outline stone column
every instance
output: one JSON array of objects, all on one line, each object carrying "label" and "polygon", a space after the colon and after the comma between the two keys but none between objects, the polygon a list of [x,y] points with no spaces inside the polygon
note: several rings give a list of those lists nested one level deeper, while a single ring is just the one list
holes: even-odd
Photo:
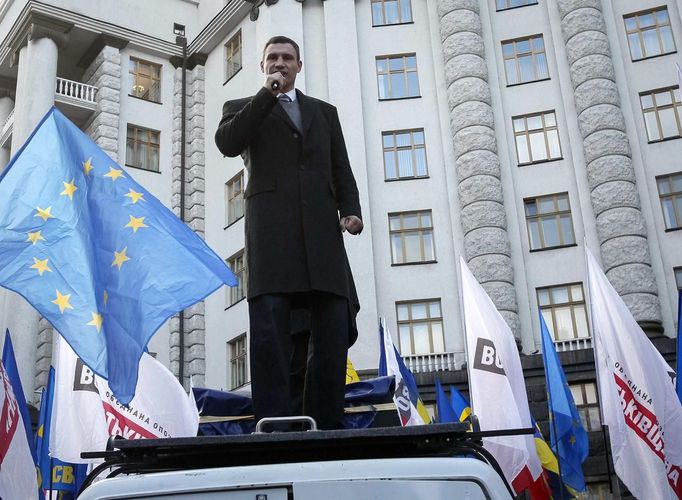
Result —
[{"label": "stone column", "polygon": [[498,155],[490,90],[478,0],[438,0],[438,11],[445,70],[452,137],[456,159],[456,171],[463,232],[465,257],[474,275],[484,288],[520,343],[520,327],[505,209],[504,205],[500,163]]},{"label": "stone column", "polygon": [[557,0],[573,87],[579,126],[582,139],[592,206],[594,210],[603,266],[605,273],[641,326],[650,335],[662,334],[662,319],[654,273],[651,266],[645,222],[642,213],[624,118],[620,105],[620,99],[600,0]]},{"label": "stone column", "polygon": [[[203,238],[205,229],[205,115],[205,55],[196,54],[188,60],[186,79],[186,110],[185,197],[184,218],[189,227]],[[205,383],[205,308],[202,300],[184,311],[183,386],[188,389],[190,375],[195,385],[202,387]],[[173,175],[172,208],[176,215],[180,217],[181,162],[182,88],[182,68],[178,66],[175,71],[174,79],[173,138]],[[178,377],[180,370],[180,341],[179,316],[171,319],[170,358],[171,371]],[[174,59],[174,65],[182,62]]]},{"label": "stone column", "polygon": [[[66,33],[71,27],[67,24],[39,19],[28,25],[27,45],[15,50],[13,57],[13,63],[18,58],[18,74],[12,142],[12,153],[18,151],[38,123],[54,103],[59,48],[65,46],[68,41]],[[7,325],[13,333],[15,351],[22,384],[25,389],[27,402],[31,403],[37,400],[35,390],[44,384],[46,376],[45,363],[49,367],[52,330],[46,320],[40,319],[37,311],[20,296],[12,292],[6,292],[4,311]]]},{"label": "stone column", "polygon": [[[14,108],[15,105],[9,90],[0,89],[0,130]],[[0,173],[10,161],[10,148],[0,148]]]},{"label": "stone column", "polygon": [[114,45],[108,45],[109,39],[103,40],[101,36],[100,41],[92,46],[96,55],[89,61],[83,59],[79,65],[86,67],[83,79],[84,83],[97,87],[96,101],[97,109],[84,129],[97,145],[105,151],[114,161],[118,163],[118,144],[120,120],[120,95],[122,75],[120,49],[126,45],[125,41],[114,40]]}]

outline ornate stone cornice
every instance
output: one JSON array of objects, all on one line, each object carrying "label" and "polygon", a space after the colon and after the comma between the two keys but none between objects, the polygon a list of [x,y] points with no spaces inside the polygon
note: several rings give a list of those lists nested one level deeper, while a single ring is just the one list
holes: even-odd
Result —
[{"label": "ornate stone cornice", "polygon": [[[249,15],[251,21],[256,21],[259,16],[259,7],[263,5],[270,6],[276,4],[280,0],[243,0],[252,5]],[[300,3],[304,3],[306,0],[295,0]]]},{"label": "ornate stone cornice", "polygon": [[[187,62],[186,69],[191,71],[197,66],[204,66],[208,57],[208,54],[197,52],[188,57]],[[170,58],[170,63],[176,68],[181,67],[182,63],[182,57],[178,56],[174,56]]]},{"label": "ornate stone cornice", "polygon": [[8,36],[11,36],[8,46],[10,53],[10,66],[14,66],[18,61],[18,51],[27,44],[29,40],[36,40],[42,38],[51,38],[59,48],[63,48],[67,45],[69,38],[69,33],[73,28],[73,24],[62,20],[43,15],[39,13],[32,12],[30,15],[24,17],[13,32]]}]

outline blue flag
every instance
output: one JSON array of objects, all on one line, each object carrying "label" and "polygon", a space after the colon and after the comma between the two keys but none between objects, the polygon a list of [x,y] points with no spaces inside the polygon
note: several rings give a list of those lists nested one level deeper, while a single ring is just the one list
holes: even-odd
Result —
[{"label": "blue flag", "polygon": [[680,325],[680,320],[682,312],[682,290],[678,290],[677,293],[677,360],[675,364],[675,389],[677,392],[677,396],[682,404],[682,384],[680,384],[680,370],[682,370],[682,358],[680,355],[680,350],[682,347],[682,339],[680,336],[680,332],[682,332],[682,325]]},{"label": "blue flag", "polygon": [[582,464],[587,457],[589,452],[588,437],[581,421],[552,340],[542,314],[540,314],[543,358],[545,369],[550,420],[551,445],[557,456],[562,479],[566,485],[579,492],[586,490]]},{"label": "blue flag", "polygon": [[0,285],[19,293],[43,315],[67,341],[87,366],[107,380],[115,396],[124,405],[134,397],[139,360],[150,338],[170,316],[202,299],[224,284],[234,286],[238,281],[221,258],[208,247],[206,243],[159,201],[137,183],[78,128],[53,107],[46,115],[0,177]]},{"label": "blue flag", "polygon": [[452,406],[450,401],[444,391],[437,376],[435,379],[436,399],[439,423],[460,423],[459,414],[456,413]]},{"label": "blue flag", "polygon": [[[50,367],[47,385],[42,392],[38,429],[36,435],[36,451],[38,456],[39,480],[40,487],[42,491],[46,490],[66,492],[70,492],[70,497],[75,498],[87,474],[87,464],[75,464],[63,462],[49,455],[49,446],[51,427],[51,418],[54,395],[55,373],[54,368]],[[63,492],[60,498],[65,498]]]},{"label": "blue flag", "polygon": [[6,330],[5,340],[3,345],[2,360],[10,382],[14,390],[15,395],[24,426],[28,445],[31,450],[34,463],[37,463],[37,456],[35,452],[34,438],[33,438],[31,421],[26,401],[19,374],[9,330]]},{"label": "blue flag", "polygon": [[470,416],[472,412],[471,408],[470,403],[454,386],[450,386],[450,400],[453,410],[457,416],[459,422],[464,422]]}]

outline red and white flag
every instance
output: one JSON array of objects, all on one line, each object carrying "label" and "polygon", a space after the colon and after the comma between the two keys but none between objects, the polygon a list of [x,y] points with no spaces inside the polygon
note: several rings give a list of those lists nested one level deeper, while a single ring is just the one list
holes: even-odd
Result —
[{"label": "red and white flag", "polygon": [[[464,261],[460,258],[467,348],[467,358],[469,365],[469,383],[472,412],[478,416],[481,430],[506,430],[524,428],[533,428],[528,403],[524,378],[517,346],[512,332],[485,291],[477,281]],[[484,447],[490,451],[499,463],[508,482],[518,495],[541,475],[542,469],[537,454],[533,434],[528,435],[506,436],[483,439]]]},{"label": "red and white flag", "polygon": [[586,249],[587,256],[595,357],[599,378],[600,399],[604,424],[608,426],[615,470],[632,494],[639,498],[674,499],[682,498],[682,413],[682,409],[674,387],[674,372],[641,329],[616,291],[611,285],[590,251]]},{"label": "red and white flag", "polygon": [[4,365],[0,361],[0,400],[1,404],[0,417],[0,499],[38,499],[38,487],[36,469],[26,436],[23,421],[14,391]]},{"label": "red and white flag", "polygon": [[145,352],[140,360],[139,375],[135,395],[127,408],[121,405],[113,395],[106,381],[92,372],[75,354],[67,342],[59,335],[55,351],[55,391],[52,416],[50,443],[50,454],[64,462],[81,463],[93,462],[79,457],[82,451],[104,451],[109,435],[119,435],[127,439],[163,438],[196,436],[199,422],[198,410],[182,387],[169,370]]}]

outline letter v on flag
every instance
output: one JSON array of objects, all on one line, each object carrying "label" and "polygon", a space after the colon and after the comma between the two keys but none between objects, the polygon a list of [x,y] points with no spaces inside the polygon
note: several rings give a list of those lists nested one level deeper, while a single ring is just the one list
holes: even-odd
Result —
[{"label": "letter v on flag", "polygon": [[113,393],[126,405],[134,396],[140,359],[151,337],[169,317],[202,299],[224,284],[235,286],[238,281],[221,258],[212,251],[201,238],[139,184],[66,117],[53,106],[0,176],[0,285],[21,295],[46,318],[93,371],[108,380]]},{"label": "letter v on flag", "polygon": [[610,283],[590,251],[586,248],[593,329],[595,360],[597,366],[603,422],[608,427],[615,471],[636,498],[676,499],[682,496],[682,409],[673,384],[674,372],[644,333],[617,292]]},{"label": "letter v on flag", "polygon": [[[487,294],[476,280],[463,259],[460,259],[468,363],[470,367],[469,376],[470,397],[473,413],[478,417],[481,430],[531,429],[532,425],[520,359],[513,334]],[[508,482],[518,495],[539,477],[542,471],[535,447],[533,434],[484,438],[484,447],[490,451],[499,463]]]}]

